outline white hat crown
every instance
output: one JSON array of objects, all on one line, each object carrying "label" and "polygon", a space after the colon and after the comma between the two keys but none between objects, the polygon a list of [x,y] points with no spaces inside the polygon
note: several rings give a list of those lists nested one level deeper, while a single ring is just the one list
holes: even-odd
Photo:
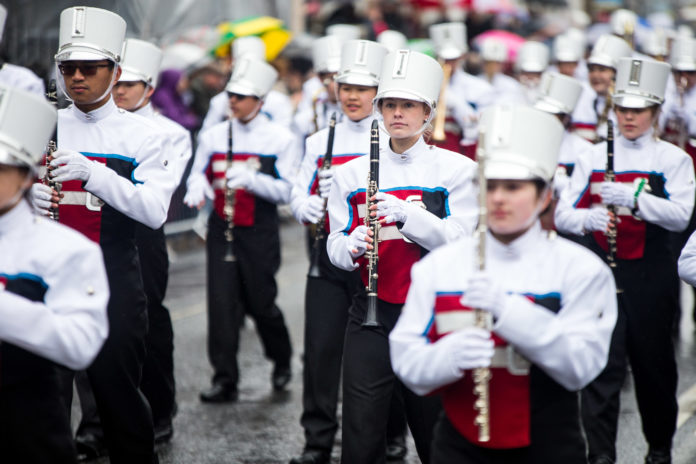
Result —
[{"label": "white hat crown", "polygon": [[26,166],[34,169],[42,159],[47,144],[54,131],[57,119],[57,113],[55,108],[43,98],[38,95],[0,84],[0,163],[13,165]]},{"label": "white hat crown", "polygon": [[630,57],[632,54],[632,50],[629,44],[625,40],[612,35],[606,34],[599,37],[593,48],[590,56],[588,59],[588,64],[596,64],[616,69],[619,59],[625,57]]},{"label": "white hat crown", "polygon": [[621,58],[618,64],[616,78],[615,91],[613,95],[614,104],[622,107],[633,108],[645,108],[656,104],[660,106],[664,101],[665,91],[671,68],[669,64],[649,59]]},{"label": "white hat crown", "polygon": [[336,36],[340,38],[342,43],[349,40],[355,40],[360,39],[362,34],[362,30],[360,26],[351,24],[334,24],[326,27],[326,36]]},{"label": "white hat crown", "polygon": [[272,88],[278,77],[278,73],[271,65],[264,61],[244,56],[240,60],[235,63],[232,75],[226,87],[227,92],[237,94],[264,98]]},{"label": "white hat crown", "polygon": [[55,57],[56,61],[81,60],[97,60],[106,59],[119,63],[121,59],[121,54],[125,37],[126,23],[120,16],[110,11],[97,8],[80,6],[68,8],[62,11],[60,17],[59,48]]},{"label": "white hat crown", "polygon": [[400,98],[424,102],[432,109],[436,108],[443,77],[443,70],[438,62],[425,54],[409,50],[397,50],[386,55],[384,59],[377,93],[373,103],[383,98]]},{"label": "white hat crown", "polygon": [[638,16],[632,11],[624,9],[618,9],[611,14],[610,19],[610,24],[612,32],[617,35],[622,36],[628,32],[635,32],[638,21]]},{"label": "white hat crown", "polygon": [[679,35],[672,44],[672,49],[670,54],[669,61],[674,70],[685,71],[696,71],[696,39]]},{"label": "white hat crown", "polygon": [[535,41],[527,41],[519,48],[515,66],[517,70],[523,72],[542,72],[548,67],[549,61],[549,49],[545,44]]},{"label": "white hat crown", "polygon": [[429,27],[429,36],[433,43],[436,53],[439,58],[447,60],[456,59],[468,51],[466,36],[466,25],[462,22],[450,22],[448,23],[434,24]]},{"label": "white hat crown", "polygon": [[503,62],[507,61],[508,51],[506,44],[502,41],[494,38],[485,38],[481,44],[481,56],[484,61],[488,61]]},{"label": "white hat crown", "polygon": [[555,114],[572,114],[583,90],[582,83],[577,79],[555,72],[548,72],[543,74],[539,88],[540,95],[534,106],[540,110]]},{"label": "white hat crown", "polygon": [[232,56],[235,60],[239,59],[243,56],[251,55],[252,58],[259,60],[266,60],[266,46],[262,39],[256,36],[245,36],[234,39],[232,43]]},{"label": "white hat crown", "polygon": [[386,47],[375,42],[363,40],[354,40],[344,43],[341,52],[341,65],[335,81],[339,83],[378,87],[384,58],[388,52]]},{"label": "white hat crown", "polygon": [[553,57],[556,62],[577,62],[581,60],[584,52],[584,44],[569,34],[560,34],[555,39],[553,43]]},{"label": "white hat crown", "polygon": [[388,51],[392,51],[407,48],[407,37],[402,33],[398,31],[394,30],[385,30],[377,36],[377,42],[382,45],[386,47]]},{"label": "white hat crown", "polygon": [[484,134],[485,176],[490,179],[515,179],[530,180],[538,178],[548,182],[552,179],[556,170],[559,150],[564,130],[557,118],[549,114],[527,106],[497,105],[484,109],[480,123],[480,129]]},{"label": "white hat crown", "polygon": [[342,45],[344,41],[342,38],[336,35],[329,35],[318,39],[313,42],[312,51],[314,70],[319,73],[324,72],[336,72],[340,69]]},{"label": "white hat crown", "polygon": [[132,38],[126,40],[124,44],[122,61],[121,66],[123,71],[118,81],[142,81],[151,86],[155,86],[163,54],[160,48],[149,42]]},{"label": "white hat crown", "polygon": [[668,56],[668,36],[664,29],[658,28],[648,32],[643,43],[642,49],[645,54],[655,57],[658,56]]}]

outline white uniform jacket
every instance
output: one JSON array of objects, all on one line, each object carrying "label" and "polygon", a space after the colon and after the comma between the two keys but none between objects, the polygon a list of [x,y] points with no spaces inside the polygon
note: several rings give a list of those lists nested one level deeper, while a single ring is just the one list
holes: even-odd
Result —
[{"label": "white uniform jacket", "polygon": [[[290,127],[292,120],[292,115],[293,111],[292,104],[288,96],[276,90],[272,90],[265,96],[261,112],[266,115],[269,119],[286,127]],[[202,132],[220,122],[229,118],[230,111],[229,106],[229,98],[226,91],[223,91],[213,97],[210,101],[209,109],[204,119],[200,132]]]},{"label": "white uniform jacket", "polygon": [[43,80],[36,75],[36,74],[27,68],[8,63],[4,63],[0,69],[0,82],[14,88],[17,88],[23,90],[45,97],[45,88]]},{"label": "white uniform jacket", "polygon": [[558,168],[554,180],[554,187],[557,197],[560,197],[562,191],[568,187],[573,170],[578,159],[581,157],[589,156],[588,152],[593,148],[593,144],[575,133],[567,130],[564,133],[559,151]]},{"label": "white uniform jacket", "polygon": [[394,371],[411,390],[422,395],[437,391],[441,393],[447,417],[463,436],[476,445],[494,448],[515,448],[529,445],[530,421],[562,416],[567,411],[577,411],[577,396],[571,393],[584,387],[599,374],[606,364],[611,337],[617,317],[617,307],[613,277],[608,267],[591,252],[578,245],[542,230],[538,221],[531,229],[510,244],[503,244],[488,234],[486,238],[486,270],[500,286],[506,296],[500,318],[494,321],[492,328],[495,349],[491,364],[490,395],[490,443],[479,443],[475,417],[472,372],[459,370],[450,360],[452,353],[442,338],[460,329],[473,326],[475,322],[473,309],[460,304],[478,260],[477,242],[470,236],[436,250],[413,267],[411,287],[399,320],[390,335],[390,353]]},{"label": "white uniform jacket", "polygon": [[[0,321],[0,341],[17,347],[75,370],[86,368],[97,355],[108,334],[106,310],[109,292],[101,249],[73,230],[42,217],[36,216],[25,201],[21,202],[0,218]],[[3,358],[0,362],[9,364],[10,360]]]},{"label": "white uniform jacket", "polygon": [[[620,207],[616,210],[620,219],[617,229],[617,259],[640,259],[649,251],[645,246],[666,245],[654,235],[663,233],[656,228],[674,232],[682,231],[687,227],[694,205],[694,171],[691,159],[684,151],[673,145],[655,138],[652,130],[633,141],[619,136],[614,143],[614,169],[617,181],[633,187],[645,178],[646,186],[638,197],[638,210],[634,216],[629,208]],[[607,146],[605,142],[594,146],[588,155],[578,159],[572,174],[569,188],[563,194],[555,212],[555,224],[559,231],[579,235],[584,234],[583,226],[589,208],[607,208],[601,201],[599,190],[604,179],[607,159]],[[594,238],[602,249],[607,250],[606,238],[602,232],[593,232]]]},{"label": "white uniform jacket", "polygon": [[338,121],[342,121],[343,117],[342,111],[339,104],[330,102],[327,98],[318,99],[313,105],[311,103],[303,108],[298,110],[294,116],[291,128],[296,135],[301,139],[303,139],[317,132],[314,120],[316,116],[316,125],[319,130],[326,128],[333,112],[337,113]]},{"label": "white uniform jacket", "polygon": [[192,155],[191,135],[189,131],[179,124],[154,110],[150,102],[135,113],[152,120],[157,123],[171,141],[173,150],[172,155],[169,159],[173,165],[172,168],[176,186],[180,184],[187,165]]},{"label": "white uniform jacket", "polygon": [[[402,224],[386,223],[379,230],[379,298],[390,303],[400,304],[404,302],[410,281],[410,268],[426,252],[472,232],[476,222],[478,212],[476,190],[473,181],[476,174],[476,164],[467,158],[455,153],[426,144],[421,137],[415,145],[402,154],[394,153],[386,142],[380,149],[379,190],[414,204],[408,211],[407,221]],[[327,249],[331,262],[336,266],[345,270],[354,270],[361,266],[363,281],[367,282],[363,256],[354,261],[348,249],[349,234],[359,225],[363,225],[366,212],[366,187],[370,161],[367,155],[350,161],[336,170],[328,204],[331,231],[328,240]]]},{"label": "white uniform jacket", "polygon": [[[606,98],[598,95],[589,85],[585,85],[583,90],[573,113],[572,114],[572,120],[573,130],[582,137],[593,143],[597,135],[605,139],[607,135],[607,128],[606,121],[597,127],[599,118],[603,113],[606,103]],[[613,121],[616,135],[617,120],[613,109],[608,109],[608,118]]]},{"label": "white uniform jacket", "polygon": [[[232,119],[232,147],[233,159],[231,165],[237,165],[256,171],[253,193],[244,189],[237,189],[235,195],[235,206],[234,223],[238,226],[251,226],[271,219],[266,212],[275,216],[276,211],[275,204],[289,203],[293,179],[299,162],[299,145],[296,138],[287,128],[271,121],[263,114],[259,114],[246,124],[241,123],[236,119]],[[199,135],[198,145],[187,185],[190,186],[197,182],[209,182],[215,192],[214,207],[217,214],[224,220],[223,210],[225,198],[226,171],[228,167],[229,134],[230,120],[217,124]]]},{"label": "white uniform jacket", "polygon": [[[65,196],[60,203],[60,221],[81,232],[91,239],[99,243],[105,234],[117,236],[124,234],[122,227],[128,219],[136,221],[154,229],[161,227],[166,219],[171,197],[176,187],[171,159],[175,159],[171,143],[156,123],[139,115],[119,109],[110,98],[105,105],[89,113],[84,113],[74,106],[58,111],[58,148],[77,151],[100,165],[92,169],[89,179],[84,185],[81,181],[70,181],[62,183]],[[102,231],[102,223],[110,225]]]},{"label": "white uniform jacket", "polygon": [[497,95],[493,86],[483,79],[465,72],[457,67],[453,73],[450,81],[451,93],[462,97],[479,113],[488,106],[495,103]]},{"label": "white uniform jacket", "polygon": [[692,233],[683,249],[682,250],[678,262],[678,270],[680,278],[692,286],[696,285],[696,233]]}]

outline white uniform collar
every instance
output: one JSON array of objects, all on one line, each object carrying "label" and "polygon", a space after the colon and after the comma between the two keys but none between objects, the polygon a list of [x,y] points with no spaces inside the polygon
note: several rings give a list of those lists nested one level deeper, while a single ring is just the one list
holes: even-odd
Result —
[{"label": "white uniform collar", "polygon": [[138,114],[149,119],[150,119],[156,114],[155,111],[150,102],[149,101],[146,105],[140,108],[133,113]]},{"label": "white uniform collar", "polygon": [[238,128],[241,130],[250,132],[256,128],[269,122],[269,118],[260,111],[255,117],[251,120],[245,123],[243,123],[236,118],[235,119],[236,123],[235,125],[235,129]]},{"label": "white uniform collar", "polygon": [[71,106],[73,114],[80,120],[87,122],[97,122],[111,115],[113,112],[118,110],[118,108],[114,102],[112,97],[110,95],[108,100],[105,104],[98,108],[92,111],[85,113],[78,109],[76,105],[74,104]]},{"label": "white uniform collar", "polygon": [[391,148],[390,143],[385,144],[385,149],[387,154],[391,159],[398,163],[408,163],[413,161],[415,157],[422,153],[430,147],[432,150],[432,146],[427,145],[424,140],[422,136],[420,136],[415,144],[404,152],[400,154],[395,153]]},{"label": "white uniform collar", "polygon": [[505,244],[496,239],[489,230],[487,234],[487,238],[486,242],[487,252],[493,257],[510,260],[522,258],[523,254],[532,251],[542,238],[543,233],[540,222],[537,220],[525,233],[508,244]]},{"label": "white uniform collar", "polygon": [[359,121],[353,121],[348,118],[345,118],[345,122],[348,127],[352,130],[356,132],[363,133],[370,130],[372,122],[375,118],[371,115],[366,117]]},{"label": "white uniform collar", "polygon": [[15,207],[0,217],[0,237],[16,231],[22,231],[34,218],[34,216],[29,205],[26,200],[22,199]]},{"label": "white uniform collar", "polygon": [[626,148],[635,149],[641,149],[654,141],[654,129],[650,128],[648,131],[636,139],[632,140],[627,139],[621,135],[620,135],[618,139],[620,144]]}]

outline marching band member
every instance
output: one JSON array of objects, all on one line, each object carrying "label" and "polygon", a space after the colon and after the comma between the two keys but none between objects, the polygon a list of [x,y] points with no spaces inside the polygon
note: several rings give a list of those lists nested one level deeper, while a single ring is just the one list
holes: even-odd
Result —
[{"label": "marching band member", "polygon": [[[1,83],[13,88],[22,89],[37,94],[43,97],[45,93],[44,81],[34,73],[30,69],[20,66],[5,62],[0,58],[0,83]],[[8,12],[6,6],[0,5],[0,40],[2,39]]]},{"label": "marching band member", "polygon": [[[600,256],[615,263],[614,274],[617,282],[619,311],[617,324],[613,336],[608,364],[600,376],[583,391],[583,420],[589,444],[590,463],[613,463],[616,459],[615,446],[620,394],[626,373],[627,360],[631,366],[643,429],[649,448],[646,464],[670,464],[672,439],[676,427],[677,407],[676,396],[677,374],[672,334],[673,323],[678,305],[671,289],[677,278],[676,258],[670,248],[669,234],[686,229],[694,204],[694,168],[688,155],[673,145],[655,138],[653,127],[658,117],[669,75],[669,65],[657,61],[622,58],[618,60],[616,87],[613,99],[620,135],[614,143],[614,156],[608,158],[607,144],[595,145],[590,156],[578,159],[570,183],[556,210],[556,225],[560,231],[580,235],[589,233],[588,246]],[[651,285],[634,284],[647,278],[649,272]],[[604,181],[606,175],[615,174],[615,182]],[[607,170],[608,160],[613,159],[613,169]],[[603,232],[615,229],[607,238]],[[606,205],[615,210],[616,214],[608,212]]]},{"label": "marching band member", "polygon": [[214,200],[214,209],[210,215],[206,245],[208,298],[208,355],[214,370],[211,387],[200,393],[200,401],[215,403],[236,401],[238,397],[239,370],[237,360],[240,327],[245,311],[254,319],[266,356],[274,362],[272,380],[273,390],[282,390],[291,379],[291,343],[282,312],[275,303],[277,292],[275,276],[280,264],[280,244],[276,204],[288,203],[292,186],[288,179],[294,174],[298,160],[299,147],[293,134],[286,128],[269,120],[261,111],[264,99],[277,79],[276,70],[264,61],[243,57],[236,64],[226,90],[234,118],[217,124],[201,134],[193,165],[187,183],[188,188],[184,202],[191,207],[201,207],[207,197]]},{"label": "marching band member", "polygon": [[[311,92],[307,93],[306,98],[298,105],[298,109],[293,119],[293,131],[301,140],[326,127],[332,113],[337,111],[340,116],[340,106],[337,100],[336,85],[334,78],[339,69],[341,60],[341,51],[343,40],[337,35],[328,35],[314,41],[312,45],[312,56],[314,68],[321,86],[316,88]],[[313,80],[311,79],[305,83],[308,88],[310,84]]]},{"label": "marching band member", "polygon": [[477,127],[479,112],[488,105],[492,104],[496,96],[493,87],[486,81],[463,71],[462,66],[468,47],[466,40],[466,26],[461,21],[431,25],[428,32],[433,42],[436,54],[442,65],[445,72],[445,81],[442,90],[445,96],[439,99],[440,111],[444,111],[444,128],[438,128],[438,121],[434,120],[434,126],[432,141],[439,147],[464,154],[470,158],[474,159],[478,131]]},{"label": "marching band member", "polygon": [[[283,93],[276,90],[271,89],[268,93],[264,102],[263,113],[272,121],[280,124],[289,128],[292,121],[292,104],[289,97]],[[255,59],[262,60],[266,60],[266,46],[262,39],[256,36],[243,36],[235,39],[231,45],[232,65],[242,57],[248,55]],[[224,91],[219,93],[210,100],[210,105],[201,127],[201,132],[224,120],[228,119],[229,115],[229,99],[226,92]]]},{"label": "marching band member", "polygon": [[607,139],[607,120],[611,119],[616,126],[616,116],[612,108],[611,95],[615,79],[618,60],[623,57],[630,57],[632,52],[630,47],[623,39],[610,35],[602,35],[596,42],[588,59],[589,81],[591,89],[587,89],[582,95],[573,114],[573,128],[579,135],[593,143]]},{"label": "marching band member", "polygon": [[[76,229],[102,246],[111,294],[108,309],[110,334],[103,348],[87,372],[101,417],[111,462],[156,462],[151,411],[139,389],[147,329],[146,301],[134,237],[137,222],[157,230],[165,221],[171,195],[175,187],[169,160],[172,150],[169,140],[161,136],[159,126],[143,117],[118,109],[111,97],[111,89],[122,73],[120,65],[126,22],[110,11],[87,7],[72,7],[61,12],[59,49],[55,58],[60,75],[59,83],[73,102],[72,106],[58,112],[58,147],[50,164],[55,181],[62,182],[64,196],[60,201],[60,221]],[[38,202],[43,195],[40,188],[32,188]]]},{"label": "marching band member", "polygon": [[362,326],[369,297],[362,287],[354,296],[348,317],[343,356],[343,389],[342,462],[359,463],[383,462],[387,419],[393,390],[402,389],[408,420],[421,461],[427,462],[433,425],[440,408],[438,399],[419,398],[396,381],[388,359],[388,336],[399,315],[410,283],[409,268],[428,251],[472,231],[476,213],[474,180],[475,164],[469,159],[425,143],[421,134],[433,117],[442,79],[442,69],[436,61],[422,54],[406,50],[397,50],[384,59],[378,91],[373,103],[384,119],[384,126],[391,136],[381,149],[379,170],[379,192],[366,199],[365,177],[370,171],[370,156],[361,156],[339,167],[335,172],[328,203],[330,230],[327,251],[332,264],[347,271],[360,270],[363,282],[368,283],[366,251],[373,250],[372,230],[363,225],[366,214],[373,214],[383,224],[379,229],[379,277],[377,300],[377,328]]},{"label": "marching band member", "polygon": [[644,54],[658,61],[667,61],[669,54],[668,32],[661,28],[656,28],[647,32],[641,48]]},{"label": "marching band member", "polygon": [[[326,251],[326,239],[329,225],[324,222],[327,232],[321,235],[313,246],[311,259],[314,269],[308,276],[305,295],[304,365],[303,378],[303,413],[300,421],[305,431],[305,448],[301,456],[291,460],[291,464],[316,464],[329,462],[335,434],[338,428],[336,413],[339,389],[344,336],[352,297],[359,287],[360,278],[358,273],[341,269],[331,264]],[[305,154],[292,193],[291,207],[298,221],[305,224],[317,224],[325,213],[324,202],[328,198],[336,168],[351,160],[369,153],[372,101],[376,94],[383,62],[387,49],[378,43],[362,40],[354,40],[344,43],[341,52],[341,65],[336,78],[339,99],[345,118],[335,127],[330,168],[322,168],[328,148],[329,128],[323,129],[308,138],[305,143]]]},{"label": "marching band member", "polygon": [[581,66],[583,59],[585,50],[584,41],[579,41],[577,37],[568,33],[563,34],[559,34],[554,40],[552,49],[553,55],[554,66],[559,73],[571,77],[582,80],[587,78],[587,71],[586,66]]},{"label": "marching band member", "polygon": [[678,272],[680,278],[690,285],[696,286],[696,234],[693,233],[682,250],[678,262]]},{"label": "marching band member", "polygon": [[0,84],[0,234],[0,358],[0,459],[4,462],[29,462],[74,463],[76,459],[70,421],[70,412],[64,403],[62,379],[63,365],[70,369],[85,369],[97,355],[109,332],[106,311],[109,291],[103,259],[99,247],[71,229],[33,214],[29,199],[29,190],[48,141],[56,125],[56,110],[43,98]]},{"label": "marching band member", "polygon": [[521,96],[519,103],[524,104],[533,104],[538,98],[540,90],[541,75],[547,68],[549,64],[549,50],[547,46],[541,42],[531,41],[527,41],[520,47],[515,64],[516,77],[520,84]]},{"label": "marching band member", "polygon": [[[611,334],[616,318],[615,286],[610,271],[596,256],[579,246],[540,229],[539,215],[551,200],[551,184],[563,130],[557,120],[535,109],[521,106],[499,106],[484,111],[482,123],[485,133],[485,177],[487,184],[485,224],[474,238],[466,237],[437,249],[412,267],[412,284],[401,316],[390,336],[391,357],[395,372],[406,385],[418,394],[439,393],[446,413],[440,417],[434,433],[430,463],[586,463],[585,444],[581,428],[578,390],[593,379],[606,363]],[[488,393],[488,441],[480,441],[476,418],[473,368],[489,368]],[[474,308],[493,320],[491,329],[475,326]],[[484,270],[477,270],[477,261],[484,259]]]},{"label": "marching band member", "polygon": [[668,90],[665,96],[665,102],[660,117],[660,126],[664,134],[664,140],[673,143],[689,153],[692,158],[696,157],[696,148],[691,140],[692,133],[696,135],[696,39],[688,37],[678,37],[673,43],[669,59],[671,67],[674,85],[668,86]]},{"label": "marching band member", "polygon": [[493,38],[486,38],[481,44],[480,54],[483,61],[483,67],[484,73],[478,76],[488,81],[493,86],[499,101],[510,96],[517,95],[520,91],[520,85],[518,81],[503,72],[505,64],[508,60],[508,50],[506,45],[503,41]]}]

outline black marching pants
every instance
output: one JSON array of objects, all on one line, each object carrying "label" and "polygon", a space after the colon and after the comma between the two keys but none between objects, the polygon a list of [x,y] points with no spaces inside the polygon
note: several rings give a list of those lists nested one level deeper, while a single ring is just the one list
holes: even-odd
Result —
[{"label": "black marching pants", "polygon": [[277,292],[275,275],[280,265],[280,240],[277,226],[234,227],[234,254],[237,262],[231,263],[223,261],[228,247],[224,237],[225,223],[214,211],[210,216],[208,235],[206,244],[207,258],[208,306],[208,354],[214,373],[212,381],[236,389],[239,378],[237,358],[240,328],[245,314],[250,315],[254,321],[264,349],[265,356],[279,366],[290,366],[292,351],[289,334],[281,311],[275,303]]},{"label": "black marching pants", "polygon": [[378,319],[381,325],[378,329],[361,327],[366,310],[366,294],[362,289],[354,298],[345,335],[343,366],[343,404],[342,463],[385,463],[386,434],[390,408],[395,390],[402,391],[407,421],[415,442],[418,454],[423,463],[427,464],[429,460],[433,429],[442,407],[439,397],[420,397],[409,390],[395,376],[390,361],[388,336],[397,321],[402,305],[389,303],[379,300],[378,305]]},{"label": "black marching pants", "polygon": [[606,456],[615,460],[620,394],[627,370],[627,361],[631,365],[637,400],[645,438],[651,448],[670,449],[675,431],[678,408],[676,399],[677,379],[677,370],[672,337],[672,329],[677,306],[672,285],[676,278],[676,266],[662,263],[652,266],[640,262],[620,261],[618,267],[620,273],[617,278],[625,292],[618,295],[618,320],[612,337],[608,363],[598,377],[582,391],[583,422],[588,440],[590,462],[598,456]]}]

